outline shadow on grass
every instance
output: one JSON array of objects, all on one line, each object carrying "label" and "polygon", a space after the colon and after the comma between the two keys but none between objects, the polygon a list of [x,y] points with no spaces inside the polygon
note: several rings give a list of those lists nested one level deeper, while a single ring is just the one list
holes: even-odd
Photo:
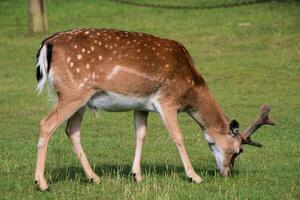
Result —
[{"label": "shadow on grass", "polygon": [[[58,168],[49,172],[50,180],[51,183],[55,183],[66,180],[77,180],[80,182],[84,183],[88,182],[86,177],[81,166],[71,166],[69,167]],[[166,176],[170,176],[170,177],[174,174],[178,174],[181,180],[187,181],[189,179],[185,175],[183,166],[166,165],[156,164],[142,164],[142,173],[146,176],[153,175]],[[127,164],[103,164],[95,167],[95,171],[98,176],[103,177],[107,176],[116,177],[121,177],[127,179],[132,179],[131,170],[131,165]],[[209,176],[212,177],[220,176],[218,171],[213,169],[201,168],[195,168],[195,170],[200,176],[205,177]],[[239,175],[239,171],[235,169],[234,174],[235,176]]]}]

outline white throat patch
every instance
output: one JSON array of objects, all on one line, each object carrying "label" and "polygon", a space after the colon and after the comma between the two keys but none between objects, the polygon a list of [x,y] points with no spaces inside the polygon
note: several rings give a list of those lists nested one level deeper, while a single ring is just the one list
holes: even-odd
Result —
[{"label": "white throat patch", "polygon": [[212,151],[216,161],[218,169],[222,172],[223,170],[224,172],[224,167],[223,163],[224,159],[224,155],[222,151],[218,148],[213,139],[214,138],[212,138],[206,133],[204,133],[205,137],[205,138],[209,144],[209,146],[211,150]]}]

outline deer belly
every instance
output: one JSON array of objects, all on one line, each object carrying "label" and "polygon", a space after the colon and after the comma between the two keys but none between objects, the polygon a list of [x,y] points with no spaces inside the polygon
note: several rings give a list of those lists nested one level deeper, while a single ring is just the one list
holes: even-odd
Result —
[{"label": "deer belly", "polygon": [[123,111],[135,110],[146,111],[156,111],[155,107],[154,109],[154,104],[155,98],[147,96],[148,97],[138,97],[128,96],[120,94],[109,92],[102,92],[93,96],[88,102],[88,106],[92,108],[95,108],[106,111],[116,111],[114,112]]}]

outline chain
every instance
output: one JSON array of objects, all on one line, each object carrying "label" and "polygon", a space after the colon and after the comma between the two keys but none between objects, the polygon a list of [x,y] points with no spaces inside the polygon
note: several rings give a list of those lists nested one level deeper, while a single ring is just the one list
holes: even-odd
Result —
[{"label": "chain", "polygon": [[274,1],[272,0],[246,0],[248,1],[243,0],[239,0],[235,2],[231,3],[223,3],[207,5],[198,6],[194,6],[176,5],[164,5],[148,3],[140,3],[127,0],[109,0],[107,1],[123,4],[125,4],[138,7],[158,8],[169,9],[208,9],[221,8],[236,7],[254,4],[269,2]]}]

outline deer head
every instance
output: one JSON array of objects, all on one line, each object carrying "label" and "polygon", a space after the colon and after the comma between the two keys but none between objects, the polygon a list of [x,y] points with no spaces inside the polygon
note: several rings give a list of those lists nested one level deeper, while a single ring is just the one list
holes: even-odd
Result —
[{"label": "deer head", "polygon": [[237,156],[243,152],[243,145],[246,144],[251,145],[257,147],[263,147],[260,143],[251,140],[251,135],[262,126],[266,124],[267,125],[275,125],[275,123],[270,119],[268,115],[270,111],[270,107],[267,105],[263,105],[261,108],[261,113],[258,119],[251,123],[248,128],[244,131],[240,133],[239,128],[239,124],[235,119],[229,122],[227,130],[227,134],[223,134],[216,136],[213,139],[209,134],[205,133],[205,137],[208,142],[209,146],[212,151],[217,163],[217,166],[221,174],[226,176],[231,175],[234,166],[234,162]]}]

